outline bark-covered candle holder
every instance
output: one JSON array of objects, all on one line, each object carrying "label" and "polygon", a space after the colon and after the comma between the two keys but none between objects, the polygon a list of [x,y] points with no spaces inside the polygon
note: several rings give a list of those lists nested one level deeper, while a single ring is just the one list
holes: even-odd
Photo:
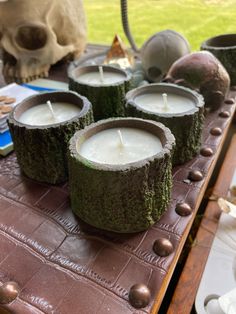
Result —
[{"label": "bark-covered candle holder", "polygon": [[126,71],[121,69],[110,66],[102,66],[104,73],[108,73],[112,75],[112,73],[117,74],[122,76],[122,80],[117,82],[111,83],[100,83],[102,82],[96,84],[93,82],[90,83],[81,81],[80,77],[84,74],[89,73],[99,73],[99,65],[92,65],[90,66],[78,67],[74,69],[69,72],[69,89],[75,91],[84,96],[88,98],[92,104],[93,108],[93,112],[95,121],[102,119],[113,117],[123,117],[125,114],[125,96],[126,92],[130,89],[132,75]]},{"label": "bark-covered candle holder", "polygon": [[[126,98],[126,112],[127,116],[130,116],[153,120],[162,123],[171,130],[172,133],[175,137],[176,145],[173,156],[173,165],[182,164],[192,159],[199,151],[201,144],[201,138],[204,119],[204,100],[201,95],[187,88],[178,86],[174,84],[159,83],[161,84],[151,84],[134,89],[127,93]],[[194,106],[191,110],[181,113],[166,113],[168,112],[155,113],[139,107],[136,103],[135,99],[139,96],[149,93],[161,93],[171,94],[171,93],[185,97],[193,101]]]},{"label": "bark-covered candle holder", "polygon": [[[76,132],[70,141],[69,152],[69,179],[71,203],[72,209],[76,215],[89,224],[102,229],[121,233],[142,231],[148,228],[158,220],[167,207],[169,202],[172,184],[172,153],[175,142],[174,137],[168,128],[158,122],[134,118],[119,118],[103,120],[90,125],[83,130]],[[105,164],[94,162],[83,157],[80,153],[80,147],[87,139],[101,131],[113,128],[124,128],[122,127],[140,129],[146,131],[158,137],[162,144],[162,148],[160,152],[148,158],[134,162],[121,165],[117,165]]]},{"label": "bark-covered candle holder", "polygon": [[[72,135],[78,130],[83,128],[93,122],[92,106],[90,102],[84,97],[72,92],[57,91],[38,94],[28,98],[15,107],[9,116],[8,122],[18,162],[23,173],[30,178],[43,182],[55,184],[65,181],[68,177],[67,155],[68,143]],[[52,102],[64,102],[77,105],[81,111],[76,116],[69,120],[63,122],[41,126],[28,125],[23,123],[18,120],[22,113],[34,106],[45,103],[49,100]]]},{"label": "bark-covered candle holder", "polygon": [[232,86],[236,85],[236,34],[222,34],[224,35],[220,35],[207,39],[206,41],[201,44],[201,50],[206,50],[212,53],[223,65],[229,74],[231,83]]}]

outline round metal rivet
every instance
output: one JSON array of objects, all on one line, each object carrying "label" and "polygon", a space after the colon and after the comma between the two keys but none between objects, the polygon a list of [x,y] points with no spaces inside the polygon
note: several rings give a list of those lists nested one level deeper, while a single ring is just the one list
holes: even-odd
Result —
[{"label": "round metal rivet", "polygon": [[219,116],[223,118],[227,118],[230,117],[230,112],[228,111],[223,111],[219,113]]},{"label": "round metal rivet", "polygon": [[200,154],[205,157],[209,157],[213,155],[213,151],[212,148],[208,147],[205,147],[200,150]]},{"label": "round metal rivet", "polygon": [[222,133],[222,129],[218,127],[215,127],[211,129],[210,132],[212,135],[216,136],[220,136]]},{"label": "round metal rivet", "polygon": [[181,216],[189,216],[192,212],[192,208],[188,205],[190,204],[184,203],[178,203],[176,206],[176,213]]},{"label": "round metal rivet", "polygon": [[162,257],[165,257],[169,255],[173,252],[174,248],[172,243],[171,243],[169,239],[164,238],[160,238],[156,240],[153,245],[153,251],[158,255]]},{"label": "round metal rivet", "polygon": [[149,303],[151,299],[151,294],[149,288],[144,284],[136,284],[132,286],[129,293],[129,301],[132,306],[136,308],[142,308],[146,307]]},{"label": "round metal rivet", "polygon": [[201,173],[199,170],[192,170],[194,171],[190,171],[189,174],[188,178],[192,181],[200,181],[204,178],[203,177],[202,171]]},{"label": "round metal rivet", "polygon": [[17,283],[12,281],[11,281],[4,283],[0,288],[0,304],[8,304],[15,300],[17,297],[19,293],[20,289]]},{"label": "round metal rivet", "polygon": [[225,100],[224,103],[230,105],[234,104],[235,102],[236,101],[232,98],[229,98]]}]

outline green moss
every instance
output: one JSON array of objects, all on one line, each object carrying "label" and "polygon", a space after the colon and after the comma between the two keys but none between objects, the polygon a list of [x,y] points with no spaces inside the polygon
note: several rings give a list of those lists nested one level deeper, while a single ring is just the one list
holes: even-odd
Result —
[{"label": "green moss", "polygon": [[153,160],[140,167],[133,167],[128,170],[120,171],[99,170],[94,168],[88,168],[86,164],[71,154],[69,158],[69,177],[71,204],[73,211],[84,221],[96,227],[117,232],[135,232],[145,230],[156,222],[165,210],[169,202],[172,183],[172,178],[171,171],[172,167],[171,158],[171,152],[164,154],[163,158]]},{"label": "green moss", "polygon": [[55,184],[67,180],[68,176],[68,162],[67,157],[68,143],[70,139],[76,131],[83,128],[93,122],[92,110],[90,110],[87,114],[71,123],[62,124],[56,127],[42,128],[27,128],[14,122],[11,117],[8,122],[10,130],[14,143],[14,147],[21,170],[29,177],[38,181]]},{"label": "green moss", "polygon": [[197,155],[201,145],[201,137],[204,119],[204,109],[200,108],[198,112],[190,115],[184,115],[181,117],[163,117],[153,114],[147,113],[133,106],[134,105],[127,104],[126,108],[126,112],[127,116],[138,117],[140,118],[152,120],[163,123],[164,125],[170,129],[176,140],[176,145],[173,156],[173,165],[182,164],[190,160]]},{"label": "green moss", "polygon": [[70,79],[69,82],[69,89],[75,91],[84,96],[87,97],[92,104],[93,108],[93,112],[95,121],[111,117],[124,117],[125,113],[125,96],[126,92],[130,89],[130,81],[125,81],[124,83],[118,84],[111,86],[98,87],[85,85]]}]

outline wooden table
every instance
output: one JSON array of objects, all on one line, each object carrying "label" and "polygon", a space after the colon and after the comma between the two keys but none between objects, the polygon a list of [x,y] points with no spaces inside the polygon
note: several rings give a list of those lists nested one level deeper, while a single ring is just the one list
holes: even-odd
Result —
[{"label": "wooden table", "polygon": [[[220,109],[207,115],[204,125],[202,147],[212,148],[213,154],[208,156],[201,154],[189,162],[173,169],[173,183],[172,200],[167,210],[156,224],[145,232],[132,235],[116,235],[102,232],[83,225],[71,212],[68,199],[68,185],[56,187],[38,184],[29,180],[20,174],[14,154],[0,160],[0,165],[4,171],[0,176],[0,207],[1,202],[17,206],[21,209],[23,214],[24,210],[28,212],[33,211],[34,215],[42,217],[49,224],[53,223],[54,230],[59,232],[59,227],[63,226],[66,240],[49,245],[50,239],[45,239],[43,234],[37,234],[39,243],[38,247],[34,246],[31,238],[25,242],[26,235],[16,239],[16,234],[12,234],[6,225],[9,221],[0,226],[0,234],[28,250],[40,255],[40,259],[45,263],[50,263],[60,274],[66,272],[69,278],[72,274],[73,280],[73,285],[93,284],[94,294],[81,297],[88,299],[87,306],[93,306],[94,313],[105,313],[105,304],[109,301],[109,308],[112,313],[157,313],[162,303],[163,299],[188,235],[201,203],[224,143],[235,112],[235,103],[224,103]],[[86,240],[90,245],[95,244],[103,249],[103,259],[95,258],[94,262],[88,262],[85,267],[78,262],[72,259],[77,252],[70,253],[62,244],[73,237],[86,245]],[[145,309],[135,310],[128,302],[128,295],[130,287],[136,283],[144,283],[151,289],[151,302]],[[26,281],[25,286],[34,294],[34,298],[29,299],[23,288],[22,293],[12,306],[17,313],[22,313],[22,307],[28,305],[48,314],[45,304],[37,304],[39,286],[29,285]],[[157,256],[153,250],[153,242],[160,237],[168,238],[174,246],[174,252],[166,257]],[[57,66],[51,69],[50,78],[65,81],[67,80],[66,72],[66,66]],[[189,216],[181,216],[176,213],[176,205],[182,202],[188,203],[192,210]],[[52,303],[52,308],[62,306],[72,296],[67,292],[62,291],[63,301],[47,300],[52,295],[43,295],[46,300]],[[203,179],[199,181],[189,181],[189,173],[196,170],[203,172]],[[78,297],[70,301],[80,314],[86,309],[79,307],[84,301]],[[187,302],[187,298],[183,298],[179,308],[174,309],[172,313],[183,313],[183,303]],[[104,46],[89,46],[89,51],[102,51]],[[32,185],[38,196],[31,195],[31,191],[24,187]],[[9,274],[10,279],[18,281],[18,274]],[[51,250],[53,245],[53,252],[47,256],[46,246]],[[236,92],[232,91],[227,97],[231,98],[236,96]],[[189,282],[193,281],[194,271],[190,272]],[[99,304],[98,295],[104,297],[103,303]],[[221,116],[226,110],[230,116]],[[12,190],[8,191],[9,183]],[[15,227],[19,227],[18,220]],[[66,265],[62,260],[66,258]],[[29,248],[27,243],[32,243]],[[175,304],[175,296],[172,303]],[[13,310],[9,305],[8,309]]]}]

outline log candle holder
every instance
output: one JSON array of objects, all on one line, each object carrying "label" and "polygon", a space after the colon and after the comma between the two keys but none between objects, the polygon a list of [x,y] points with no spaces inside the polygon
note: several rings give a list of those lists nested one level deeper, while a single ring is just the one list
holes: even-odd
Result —
[{"label": "log candle holder", "polygon": [[152,84],[134,89],[127,93],[126,98],[126,107],[127,115],[147,119],[154,120],[162,123],[171,130],[176,140],[176,147],[174,152],[173,161],[173,165],[182,164],[192,159],[198,152],[201,145],[201,139],[204,117],[204,101],[201,95],[187,88],[171,84],[162,83],[160,84]]},{"label": "log candle holder", "polygon": [[232,86],[236,85],[236,34],[223,34],[208,39],[201,44],[201,50],[206,50],[212,53],[223,65],[227,71],[230,77],[231,84]]},{"label": "log candle holder", "polygon": [[[24,100],[23,102],[16,106],[9,116],[8,122],[11,133],[18,162],[23,173],[30,178],[43,182],[55,184],[60,183],[66,180],[68,176],[67,155],[68,142],[71,137],[76,131],[85,127],[93,121],[92,110],[91,103],[85,98],[73,92],[49,92],[35,95]],[[75,112],[71,114],[60,123],[61,111],[58,107],[62,102],[68,115],[68,107],[72,107]],[[53,103],[57,117],[50,116],[50,110],[45,103],[49,102]],[[23,118],[23,114],[28,116]],[[36,126],[34,120],[37,119]]]},{"label": "log candle holder", "polygon": [[102,119],[113,117],[123,117],[125,114],[125,96],[126,92],[130,89],[131,74],[121,69],[116,68],[111,66],[102,66],[92,65],[90,66],[78,67],[74,69],[69,72],[69,89],[75,91],[84,96],[88,98],[92,104],[93,108],[94,117],[95,121]]},{"label": "log candle holder", "polygon": [[[142,231],[148,228],[158,220],[168,205],[172,184],[172,153],[175,141],[169,129],[165,127],[160,123],[134,118],[118,118],[99,121],[75,133],[70,141],[69,174],[70,193],[72,210],[84,221],[98,228],[122,233]],[[155,144],[161,145],[156,149]]]}]

